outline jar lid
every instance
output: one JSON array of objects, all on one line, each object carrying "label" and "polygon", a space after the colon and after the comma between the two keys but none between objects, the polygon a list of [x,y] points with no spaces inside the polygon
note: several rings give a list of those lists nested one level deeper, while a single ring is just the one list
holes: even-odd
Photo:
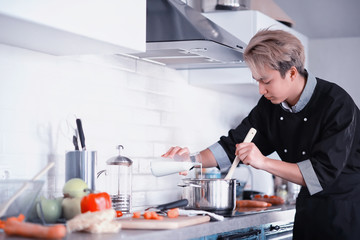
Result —
[{"label": "jar lid", "polygon": [[106,161],[107,164],[110,165],[123,165],[128,166],[128,167],[132,165],[133,161],[130,159],[124,156],[121,156],[121,149],[125,149],[124,148],[122,145],[118,145],[117,148],[118,150],[119,148],[119,155],[111,158]]}]

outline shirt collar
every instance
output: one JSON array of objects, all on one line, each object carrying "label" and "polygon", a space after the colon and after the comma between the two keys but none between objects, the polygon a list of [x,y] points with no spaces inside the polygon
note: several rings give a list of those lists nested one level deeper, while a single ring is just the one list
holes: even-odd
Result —
[{"label": "shirt collar", "polygon": [[315,89],[317,81],[316,80],[316,79],[310,72],[306,71],[307,73],[307,79],[305,87],[301,95],[299,100],[294,106],[290,107],[286,101],[282,102],[281,105],[283,108],[284,109],[290,112],[296,113],[301,111],[307,104],[309,102],[312,95]]}]

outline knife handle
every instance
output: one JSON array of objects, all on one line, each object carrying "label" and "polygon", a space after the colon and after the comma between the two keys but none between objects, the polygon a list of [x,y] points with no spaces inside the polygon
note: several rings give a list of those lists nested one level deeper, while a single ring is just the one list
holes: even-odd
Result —
[{"label": "knife handle", "polygon": [[83,130],[81,121],[80,119],[76,119],[76,122],[79,134],[80,141],[82,148],[82,150],[86,150],[85,143],[85,138]]},{"label": "knife handle", "polygon": [[174,208],[184,207],[188,205],[188,200],[186,199],[182,199],[180,200],[179,200],[172,202],[160,205],[159,205],[155,208],[161,211]]}]

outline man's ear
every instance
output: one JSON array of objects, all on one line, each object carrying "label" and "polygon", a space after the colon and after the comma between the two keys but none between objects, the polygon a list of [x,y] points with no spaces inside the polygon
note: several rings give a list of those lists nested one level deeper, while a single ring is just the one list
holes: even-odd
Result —
[{"label": "man's ear", "polygon": [[292,66],[289,70],[290,77],[292,81],[296,79],[298,75],[298,72],[295,66]]}]

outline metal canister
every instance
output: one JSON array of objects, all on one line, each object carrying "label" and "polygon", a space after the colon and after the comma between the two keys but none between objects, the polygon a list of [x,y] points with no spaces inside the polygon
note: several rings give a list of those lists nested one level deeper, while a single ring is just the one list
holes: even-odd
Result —
[{"label": "metal canister", "polygon": [[65,182],[73,178],[78,178],[83,179],[91,190],[95,190],[95,172],[97,157],[97,151],[88,151],[70,151],[66,153],[65,158]]}]

